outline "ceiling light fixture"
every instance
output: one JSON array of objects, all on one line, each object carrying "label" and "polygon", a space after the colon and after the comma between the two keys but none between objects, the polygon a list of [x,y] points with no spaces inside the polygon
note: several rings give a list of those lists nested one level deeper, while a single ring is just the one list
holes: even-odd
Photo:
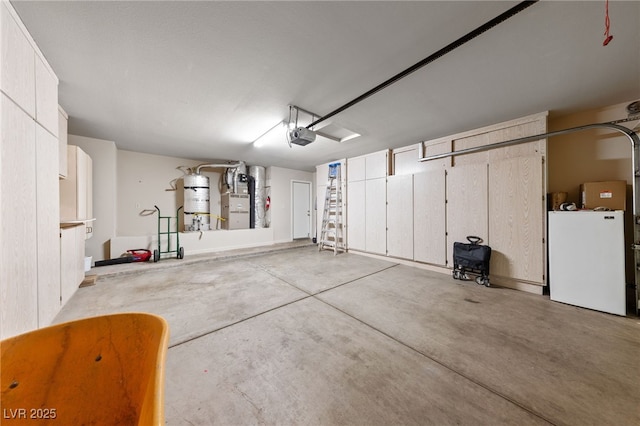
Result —
[{"label": "ceiling light fixture", "polygon": [[289,122],[285,120],[279,122],[261,135],[252,142],[253,146],[257,148],[264,146],[269,137],[270,136],[283,128],[288,130]]}]

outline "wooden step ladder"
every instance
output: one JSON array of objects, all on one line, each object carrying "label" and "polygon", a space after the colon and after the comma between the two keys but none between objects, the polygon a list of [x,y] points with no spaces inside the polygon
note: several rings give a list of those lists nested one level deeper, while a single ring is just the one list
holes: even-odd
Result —
[{"label": "wooden step ladder", "polygon": [[341,174],[341,166],[340,162],[329,164],[328,177],[320,239],[318,245],[320,251],[324,249],[332,249],[335,255],[340,251],[345,251],[344,243],[343,226],[342,183]]}]

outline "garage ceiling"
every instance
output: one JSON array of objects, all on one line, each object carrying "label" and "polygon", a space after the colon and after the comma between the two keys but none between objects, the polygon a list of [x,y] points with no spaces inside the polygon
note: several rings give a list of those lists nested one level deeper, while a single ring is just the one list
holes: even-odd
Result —
[{"label": "garage ceiling", "polygon": [[352,1],[258,1],[124,1],[15,1],[11,2],[59,77],[60,104],[70,116],[69,131],[73,134],[115,141],[119,149],[201,160],[243,160],[252,165],[277,166],[312,171],[315,165],[337,159],[410,144],[546,110],[560,114],[640,99],[640,2],[612,1],[609,6],[613,41],[604,47],[605,1],[540,2],[447,55],[331,119],[332,127],[358,133],[362,136],[341,143],[321,137],[306,147],[287,145],[284,128],[275,128],[258,148],[251,142],[288,116],[291,103],[323,116],[512,7],[518,2]]}]

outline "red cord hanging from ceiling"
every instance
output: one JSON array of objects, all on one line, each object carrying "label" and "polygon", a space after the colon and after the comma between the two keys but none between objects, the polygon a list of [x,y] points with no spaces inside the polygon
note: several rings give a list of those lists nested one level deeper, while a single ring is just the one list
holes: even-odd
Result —
[{"label": "red cord hanging from ceiling", "polygon": [[605,0],[605,30],[604,34],[605,38],[603,42],[603,46],[607,46],[611,41],[613,37],[610,33],[610,27],[609,6],[609,0]]}]

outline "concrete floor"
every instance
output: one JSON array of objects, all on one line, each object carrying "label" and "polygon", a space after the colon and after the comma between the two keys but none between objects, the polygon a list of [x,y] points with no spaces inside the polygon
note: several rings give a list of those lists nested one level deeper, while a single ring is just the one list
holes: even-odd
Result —
[{"label": "concrete floor", "polygon": [[81,288],[58,316],[56,322],[113,312],[144,311],[163,315],[172,327],[166,370],[165,412],[168,425],[241,425],[245,424],[352,425],[436,424],[495,425],[499,424],[640,425],[640,318],[624,318],[549,301],[546,297],[454,280],[449,276],[354,254],[318,253],[315,247],[284,248],[288,249],[259,255],[257,250],[215,260],[202,257],[188,262],[167,260],[141,268],[129,265],[117,272],[105,270],[95,286]]}]

